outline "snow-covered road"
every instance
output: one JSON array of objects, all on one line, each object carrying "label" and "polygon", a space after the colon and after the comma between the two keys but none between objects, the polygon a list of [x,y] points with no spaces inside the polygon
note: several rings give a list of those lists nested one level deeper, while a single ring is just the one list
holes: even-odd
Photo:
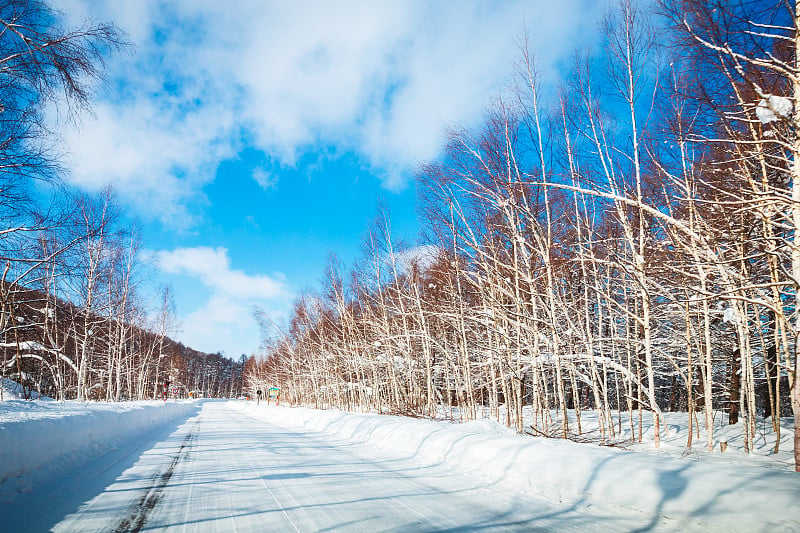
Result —
[{"label": "snow-covered road", "polygon": [[[144,452],[139,449],[128,450],[130,467],[94,497],[85,497],[55,525],[55,531],[132,531],[143,530],[196,531],[413,531],[495,530],[586,530],[607,531],[669,526],[668,522],[652,521],[640,514],[573,506],[565,507],[509,492],[476,477],[457,473],[443,465],[429,465],[385,455],[382,451],[314,431],[282,428],[254,418],[226,403],[206,402],[200,411]],[[85,482],[68,477],[49,487],[50,491],[86,492]],[[28,516],[28,525],[49,522],[44,501],[35,516]]]}]

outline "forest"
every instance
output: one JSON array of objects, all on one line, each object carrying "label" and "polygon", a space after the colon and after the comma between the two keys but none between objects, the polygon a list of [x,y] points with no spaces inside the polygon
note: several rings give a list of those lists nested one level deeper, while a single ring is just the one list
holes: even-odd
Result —
[{"label": "forest", "polygon": [[[196,351],[168,337],[162,325],[154,328],[132,312],[129,316],[111,315],[101,307],[95,314],[87,315],[82,308],[55,297],[52,292],[19,288],[7,290],[9,323],[5,330],[4,342],[0,346],[4,371],[1,375],[20,384],[24,396],[45,395],[57,400],[74,399],[114,401],[156,399],[166,398],[236,398],[242,394],[243,373],[246,357],[242,356],[238,362],[219,353],[211,354]],[[83,357],[85,372],[83,382],[79,381]],[[85,355],[81,353],[84,338],[88,339]],[[90,333],[80,336],[87,328]]]},{"label": "forest", "polygon": [[104,62],[109,54],[129,45],[111,24],[89,25],[75,29],[62,28],[59,15],[45,1],[0,1],[0,272],[0,378],[16,380],[25,388],[57,399],[100,400],[147,399],[162,397],[168,381],[169,397],[240,396],[244,361],[236,362],[222,355],[199,353],[168,338],[178,329],[170,289],[163,288],[158,299],[147,285],[152,268],[141,252],[141,240],[136,225],[119,206],[111,187],[94,194],[76,192],[65,185],[63,165],[46,116],[55,110],[68,120],[75,120],[79,112],[88,110],[94,88],[102,79]]},{"label": "forest", "polygon": [[[705,447],[711,452],[715,414],[741,426],[746,450],[752,450],[757,419],[770,419],[772,432],[780,433],[779,416],[794,416],[795,467],[800,471],[800,376],[797,357],[800,201],[800,6],[794,2],[742,0],[688,0],[659,3],[651,11],[644,3],[622,0],[602,20],[602,38],[593,49],[577,50],[559,85],[544,84],[533,52],[536,35],[521,39],[518,64],[508,89],[498,96],[478,127],[452,130],[440,158],[421,166],[416,177],[424,235],[419,243],[403,244],[393,237],[389,213],[381,212],[365,234],[362,258],[347,267],[332,256],[320,287],[297,298],[288,325],[281,327],[259,312],[265,339],[262,356],[248,362],[245,378],[250,388],[278,386],[289,403],[430,417],[442,416],[442,407],[455,407],[463,421],[489,414],[514,428],[568,438],[576,435],[569,413],[593,411],[600,422],[601,439],[611,441],[623,426],[640,442],[643,416],[652,419],[655,447],[659,446],[664,411],[684,412],[690,422],[706,428]],[[534,420],[523,421],[523,409],[532,409]]]}]

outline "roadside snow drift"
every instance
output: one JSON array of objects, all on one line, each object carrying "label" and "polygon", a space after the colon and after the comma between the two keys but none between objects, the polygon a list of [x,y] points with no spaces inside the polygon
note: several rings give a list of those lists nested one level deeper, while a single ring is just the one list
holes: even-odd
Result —
[{"label": "roadside snow drift", "polygon": [[18,400],[27,399],[35,399],[49,401],[53,401],[53,398],[40,395],[37,391],[28,389],[27,391],[23,389],[22,385],[5,377],[0,380],[0,401]]},{"label": "roadside snow drift", "polygon": [[96,456],[114,450],[126,441],[155,427],[180,418],[186,418],[197,411],[197,404],[193,402],[148,402],[96,403],[12,400],[0,402],[0,486],[15,478],[19,478],[23,485],[15,490],[29,491],[32,483],[46,479],[49,473],[82,464]]},{"label": "roadside snow drift", "polygon": [[405,457],[413,457],[425,463],[444,463],[465,472],[476,474],[498,483],[498,490],[524,491],[554,501],[581,506],[617,506],[635,510],[653,517],[666,517],[693,529],[702,528],[731,531],[760,531],[777,527],[800,531],[800,474],[738,464],[706,464],[696,460],[647,454],[553,439],[524,437],[488,419],[460,424],[372,414],[352,414],[334,410],[322,411],[304,408],[270,407],[241,403],[238,408],[256,417],[284,427],[299,427],[334,434],[341,438],[368,444]]}]

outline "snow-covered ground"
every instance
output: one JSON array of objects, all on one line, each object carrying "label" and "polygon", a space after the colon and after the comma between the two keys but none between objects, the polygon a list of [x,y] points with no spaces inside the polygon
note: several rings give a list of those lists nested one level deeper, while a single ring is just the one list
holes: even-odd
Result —
[{"label": "snow-covered ground", "polygon": [[26,399],[26,392],[29,399],[47,400],[52,401],[53,399],[46,396],[40,396],[38,392],[34,390],[30,390],[24,391],[22,385],[9,379],[4,378],[0,378],[0,401],[17,400]]},{"label": "snow-covered ground", "polygon": [[195,403],[101,403],[0,401],[0,530],[100,530],[283,531],[471,530],[718,531],[800,531],[800,475],[737,459],[734,453],[711,462],[670,452],[668,443],[658,455],[559,440],[521,436],[490,420],[462,423],[262,405],[241,401],[206,401]]},{"label": "snow-covered ground", "polygon": [[177,419],[184,419],[198,409],[196,404],[189,402],[127,402],[117,403],[95,402],[87,403],[74,401],[58,402],[43,399],[34,401],[12,400],[0,402],[0,503],[10,500],[16,492],[30,492],[60,473],[71,471],[106,454],[111,453],[149,431]]},{"label": "snow-covered ground", "polygon": [[[774,452],[776,436],[770,419],[759,418],[756,423],[752,454],[745,452],[743,435],[742,420],[733,425],[727,424],[727,414],[720,411],[713,412],[714,427],[711,452],[707,451],[707,437],[704,415],[701,411],[693,417],[691,449],[687,447],[689,428],[687,413],[664,412],[660,435],[662,444],[658,450],[653,445],[654,436],[653,417],[646,410],[642,416],[642,443],[631,440],[630,414],[626,412],[612,414],[614,433],[607,429],[604,444],[644,453],[662,456],[688,457],[716,464],[741,464],[759,466],[782,471],[794,471],[793,442],[794,420],[790,417],[782,419],[778,453]],[[598,444],[602,442],[596,411],[582,411],[579,434],[576,412],[569,409],[569,438],[574,441]],[[540,415],[537,423],[538,431],[554,437],[561,437],[561,425],[558,411],[552,410],[545,428]],[[459,421],[460,415],[456,409],[443,409],[439,415],[443,418]],[[531,407],[523,409],[524,426],[528,428],[532,427],[534,415]],[[640,431],[638,412],[633,412],[633,422],[637,437]],[[501,405],[499,419],[505,422],[505,411]],[[487,408],[483,414],[483,418],[492,418]],[[721,452],[721,442],[726,443],[726,452]],[[538,435],[533,429],[529,429],[530,435]]]},{"label": "snow-covered ground", "polygon": [[[623,415],[623,434],[617,437],[621,444],[634,450],[652,454],[688,457],[715,464],[737,464],[758,466],[778,471],[795,472],[793,440],[794,422],[792,418],[782,418],[781,423],[780,440],[778,452],[774,452],[777,437],[772,428],[771,420],[759,418],[756,423],[752,453],[745,452],[742,421],[733,425],[727,424],[727,414],[715,412],[711,453],[707,449],[707,434],[701,412],[698,420],[694,420],[692,447],[687,449],[688,425],[686,413],[663,413],[664,419],[661,435],[661,448],[655,449],[653,445],[653,434],[652,417],[646,412],[643,417],[645,431],[642,443],[629,446],[630,432],[625,427],[625,415]],[[721,445],[724,441],[727,450],[721,453]],[[596,419],[593,412],[589,419]]]},{"label": "snow-covered ground", "polygon": [[[631,510],[651,518],[656,529],[742,531],[800,530],[800,474],[767,467],[780,464],[761,457],[747,455],[734,449],[710,461],[697,459],[715,455],[697,451],[688,457],[670,442],[657,451],[646,443],[635,447],[648,453],[554,439],[526,437],[488,419],[458,424],[372,414],[351,414],[333,410],[319,411],[305,408],[269,407],[240,404],[241,408],[262,419],[287,427],[300,427],[333,434],[342,439],[363,443],[404,457],[411,457],[425,464],[447,464],[453,469],[481,477],[508,491],[524,492],[560,504]],[[673,427],[673,438],[679,439],[681,433]]]}]

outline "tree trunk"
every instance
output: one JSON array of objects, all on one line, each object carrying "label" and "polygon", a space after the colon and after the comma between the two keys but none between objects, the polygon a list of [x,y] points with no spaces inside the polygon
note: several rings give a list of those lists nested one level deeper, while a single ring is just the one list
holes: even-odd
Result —
[{"label": "tree trunk", "polygon": [[741,357],[738,349],[733,352],[730,361],[729,384],[728,421],[729,425],[738,424],[740,403],[740,383]]}]

